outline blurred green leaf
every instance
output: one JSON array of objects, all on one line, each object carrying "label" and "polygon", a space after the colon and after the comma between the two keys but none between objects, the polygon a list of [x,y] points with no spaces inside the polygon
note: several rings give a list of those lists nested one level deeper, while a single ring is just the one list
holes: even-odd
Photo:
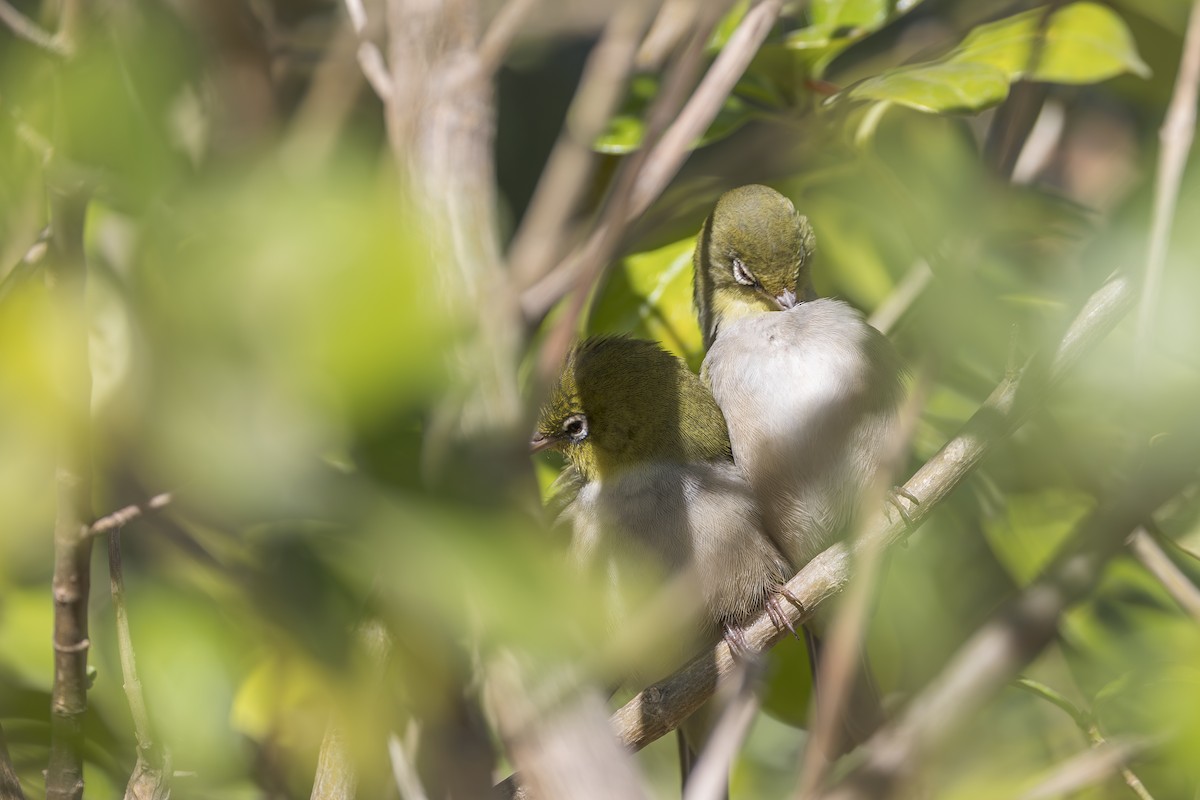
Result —
[{"label": "blurred green leaf", "polygon": [[1006,498],[1007,507],[1005,517],[984,521],[984,531],[988,541],[1000,562],[1006,567],[1015,580],[1022,584],[1030,583],[1054,555],[1073,530],[1075,526],[1094,506],[1095,502],[1090,495],[1062,490],[1049,490],[1028,494],[1009,494]]},{"label": "blurred green leaf", "polygon": [[[629,94],[619,112],[610,119],[605,130],[593,143],[593,148],[602,153],[621,155],[637,150],[642,144],[645,133],[645,116],[660,87],[656,76],[640,75],[632,81]],[[693,148],[701,147],[727,137],[749,121],[755,111],[739,94],[739,88],[735,87],[732,93],[726,98],[712,123],[702,136],[692,144]],[[763,92],[762,87],[750,83],[750,91],[762,98]]]}]

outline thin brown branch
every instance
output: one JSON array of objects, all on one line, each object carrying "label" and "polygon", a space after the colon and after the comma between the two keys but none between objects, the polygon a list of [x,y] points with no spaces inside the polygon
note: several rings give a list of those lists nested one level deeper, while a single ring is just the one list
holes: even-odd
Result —
[{"label": "thin brown branch", "polygon": [[130,710],[135,732],[137,756],[135,768],[127,784],[125,800],[165,800],[170,796],[171,762],[169,751],[156,739],[145,701],[144,691],[138,674],[130,630],[124,586],[120,539],[120,526],[108,533],[108,549],[111,592],[116,623],[117,640],[123,681],[123,687]]},{"label": "thin brown branch", "polygon": [[1136,558],[1163,586],[1184,611],[1200,623],[1200,591],[1184,572],[1178,568],[1145,527],[1139,527],[1130,537],[1129,546]]},{"label": "thin brown branch", "polygon": [[91,482],[90,409],[91,379],[88,355],[88,329],[85,299],[86,270],[83,240],[88,195],[83,189],[50,186],[52,199],[50,253],[45,276],[55,302],[62,342],[57,365],[60,408],[62,419],[54,535],[54,679],[51,698],[51,749],[46,781],[47,800],[78,800],[83,794],[83,723],[87,705],[88,599],[90,579],[91,538],[86,535],[90,518]]},{"label": "thin brown branch", "polygon": [[102,517],[94,522],[88,527],[86,535],[91,536],[97,536],[119,530],[126,525],[150,512],[164,508],[174,500],[172,493],[162,493],[152,497],[144,503],[129,505]]},{"label": "thin brown branch", "polygon": [[601,221],[577,255],[570,256],[556,269],[522,294],[521,303],[527,319],[539,319],[549,308],[570,290],[585,292],[601,275],[609,249],[602,246],[608,242],[616,243],[627,225],[645,212],[666,187],[685,160],[693,145],[715,118],[725,100],[766,38],[781,10],[781,0],[764,0],[747,13],[678,115],[632,174],[627,201],[616,207],[620,211]]},{"label": "thin brown branch", "polygon": [[499,68],[513,41],[519,33],[522,24],[540,0],[507,0],[487,27],[479,43],[478,52],[482,70],[491,75]]},{"label": "thin brown branch", "polygon": [[1154,201],[1143,288],[1139,307],[1136,342],[1136,365],[1138,369],[1144,368],[1150,345],[1161,289],[1162,279],[1179,190],[1191,145],[1195,134],[1197,95],[1200,90],[1200,0],[1195,0],[1190,13],[1180,64],[1171,99],[1159,135],[1161,145],[1157,165]]},{"label": "thin brown branch", "polygon": [[0,800],[25,800],[25,796],[21,787],[19,779],[12,763],[3,729],[0,726]]},{"label": "thin brown branch", "polygon": [[[1056,349],[1044,374],[1027,368],[1025,377],[1006,378],[958,433],[904,485],[905,491],[917,497],[920,504],[908,507],[912,528],[902,520],[884,521],[881,517],[860,539],[867,546],[889,546],[901,541],[928,518],[1002,437],[1015,430],[1055,384],[1118,323],[1134,302],[1134,293],[1127,278],[1116,276],[1094,293],[1084,306]],[[725,643],[721,643],[671,676],[642,691],[613,715],[612,722],[622,742],[639,749],[677,727],[685,718],[698,708],[733,670],[734,662]],[[788,619],[796,626],[808,619],[819,604],[842,589],[849,576],[850,552],[846,544],[836,544],[817,556],[788,582],[786,589],[803,603],[803,609],[787,608]],[[764,613],[745,630],[747,644],[757,652],[774,645],[783,635]]]},{"label": "thin brown branch", "polygon": [[1128,476],[1124,490],[1112,493],[1077,529],[1056,557],[1036,581],[1010,601],[965,643],[942,671],[895,722],[882,729],[863,747],[863,763],[822,797],[850,800],[891,797],[903,790],[927,757],[949,742],[979,710],[1054,639],[1063,613],[1086,596],[1100,580],[1105,563],[1119,552],[1130,530],[1197,477],[1193,454],[1200,445],[1200,429],[1180,431],[1159,444],[1148,444],[1129,459],[1122,474]]},{"label": "thin brown branch", "polygon": [[57,57],[64,58],[69,57],[72,53],[71,47],[63,37],[49,33],[23,14],[6,0],[0,0],[0,21],[10,29],[14,35]]},{"label": "thin brown branch", "polygon": [[624,2],[611,17],[599,42],[590,53],[577,90],[566,115],[566,119],[520,226],[514,236],[509,251],[510,268],[519,285],[527,286],[545,273],[562,254],[568,226],[589,183],[597,158],[590,145],[598,137],[620,101],[646,21],[647,7],[641,2]]},{"label": "thin brown branch", "polygon": [[421,783],[419,776],[403,744],[398,735],[392,733],[388,735],[387,744],[390,762],[393,774],[393,779],[401,800],[428,800],[428,795]]}]

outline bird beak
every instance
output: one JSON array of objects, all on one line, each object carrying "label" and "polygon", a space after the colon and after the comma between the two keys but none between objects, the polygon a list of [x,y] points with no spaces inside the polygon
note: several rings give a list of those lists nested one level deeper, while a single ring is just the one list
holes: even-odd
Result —
[{"label": "bird beak", "polygon": [[798,301],[796,295],[792,290],[788,289],[783,294],[776,296],[775,300],[779,304],[781,310],[787,310],[796,306]]},{"label": "bird beak", "polygon": [[540,452],[555,444],[555,439],[539,432],[534,434],[530,442],[530,453],[536,453]]}]

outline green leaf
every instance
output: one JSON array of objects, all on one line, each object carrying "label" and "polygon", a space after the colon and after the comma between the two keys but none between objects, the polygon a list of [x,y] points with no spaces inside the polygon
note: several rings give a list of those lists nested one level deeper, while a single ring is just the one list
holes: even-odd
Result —
[{"label": "green leaf", "polygon": [[821,77],[829,64],[841,52],[919,5],[924,0],[901,0],[893,4],[884,0],[815,0],[810,5],[810,19],[812,24],[789,34],[786,41],[788,48],[806,53],[811,61],[810,69],[813,77]]},{"label": "green leaf", "polygon": [[1005,100],[1010,83],[1022,79],[1071,84],[1095,83],[1127,71],[1146,78],[1150,71],[1138,55],[1133,38],[1123,20],[1109,9],[1086,1],[1064,7],[1045,19],[1045,10],[1035,10],[975,28],[951,53],[939,61],[895,68],[867,80],[849,90],[850,98],[891,102],[926,112],[941,113],[980,110]]},{"label": "green leaf", "polygon": [[950,62],[898,68],[869,79],[852,88],[848,94],[852,99],[890,102],[927,112],[938,113],[978,110],[1002,101],[1008,94],[1009,79],[1001,69],[984,64]]},{"label": "green leaf", "polygon": [[1047,82],[1079,84],[1096,82],[1128,71],[1146,78],[1151,73],[1138,54],[1132,35],[1123,20],[1110,8],[1087,2],[1078,2],[1060,9],[1044,20],[1045,10],[1035,10],[975,28],[951,55],[950,61],[990,65],[1000,69],[1012,80],[1024,78]]},{"label": "green leaf", "polygon": [[629,256],[617,265],[598,294],[588,321],[588,334],[629,333],[635,336],[658,340],[670,351],[686,358],[693,367],[698,366],[703,354],[700,334],[692,306],[692,257],[694,238],[690,237],[654,250]]}]

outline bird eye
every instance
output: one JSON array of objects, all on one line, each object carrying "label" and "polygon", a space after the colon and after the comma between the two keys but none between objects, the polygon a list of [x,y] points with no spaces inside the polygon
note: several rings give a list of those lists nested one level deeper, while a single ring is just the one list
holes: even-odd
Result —
[{"label": "bird eye", "polygon": [[574,414],[563,421],[562,430],[572,442],[578,443],[587,437],[588,433],[588,423],[585,415],[581,414]]},{"label": "bird eye", "polygon": [[732,264],[732,272],[735,279],[740,284],[756,288],[760,287],[759,281],[745,265],[739,257],[734,257]]}]

